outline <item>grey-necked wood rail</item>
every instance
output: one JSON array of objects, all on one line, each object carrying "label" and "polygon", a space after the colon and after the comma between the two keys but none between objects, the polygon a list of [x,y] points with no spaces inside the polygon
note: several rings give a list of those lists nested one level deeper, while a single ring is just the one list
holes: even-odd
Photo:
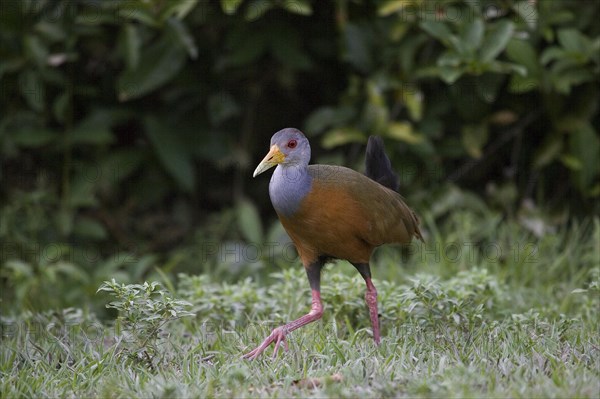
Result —
[{"label": "grey-necked wood rail", "polygon": [[397,192],[398,180],[384,151],[382,139],[370,136],[366,154],[366,176],[346,167],[325,165],[308,165],[312,153],[308,140],[298,129],[286,128],[272,135],[270,150],[254,171],[254,177],[277,165],[270,181],[269,192],[273,206],[284,228],[294,243],[307,274],[312,293],[312,306],[309,313],[274,330],[258,347],[243,356],[253,360],[274,342],[274,356],[282,343],[287,351],[286,334],[321,318],[323,309],[320,293],[320,270],[329,259],[347,259],[358,271],[366,282],[366,302],[369,310],[374,341],[379,344],[380,334],[377,305],[377,291],[371,280],[369,261],[374,248],[387,243],[409,243],[414,236],[422,240],[418,218]]}]

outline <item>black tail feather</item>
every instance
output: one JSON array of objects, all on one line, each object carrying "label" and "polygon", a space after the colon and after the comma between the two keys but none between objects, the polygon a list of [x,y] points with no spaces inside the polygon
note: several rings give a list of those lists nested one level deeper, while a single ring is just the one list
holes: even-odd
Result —
[{"label": "black tail feather", "polygon": [[399,180],[397,174],[392,170],[391,163],[384,150],[383,140],[377,136],[370,136],[367,145],[365,162],[366,170],[365,172],[366,176],[388,188],[398,192],[399,186]]}]

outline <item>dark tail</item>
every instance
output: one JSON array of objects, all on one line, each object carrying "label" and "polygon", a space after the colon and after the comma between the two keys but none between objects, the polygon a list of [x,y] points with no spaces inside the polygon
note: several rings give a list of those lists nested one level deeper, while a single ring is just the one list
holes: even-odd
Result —
[{"label": "dark tail", "polygon": [[391,163],[384,150],[383,140],[377,136],[370,136],[367,145],[365,163],[366,168],[365,172],[366,176],[388,188],[397,192],[399,188],[399,180],[397,174],[392,170]]}]

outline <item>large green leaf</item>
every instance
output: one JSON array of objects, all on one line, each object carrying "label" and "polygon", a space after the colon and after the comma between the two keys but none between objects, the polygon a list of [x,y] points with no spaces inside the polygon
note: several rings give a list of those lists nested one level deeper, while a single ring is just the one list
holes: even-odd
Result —
[{"label": "large green leaf", "polygon": [[102,240],[107,238],[108,234],[104,225],[93,219],[88,217],[81,217],[76,219],[74,225],[74,232],[78,237],[82,237],[86,239],[97,240]]},{"label": "large green leaf", "polygon": [[223,12],[229,15],[235,14],[235,13],[241,4],[243,0],[222,0],[220,1]]},{"label": "large green leaf", "polygon": [[509,20],[501,20],[496,25],[485,37],[480,50],[480,59],[484,62],[488,62],[493,60],[505,49],[513,34],[514,30],[514,23]]},{"label": "large green leaf", "polygon": [[527,70],[524,66],[514,63],[501,61],[497,60],[494,60],[487,64],[486,70],[493,72],[507,74],[511,74],[515,73],[521,76],[525,77],[527,74]]},{"label": "large green leaf", "polygon": [[510,60],[524,66],[527,70],[527,76],[531,77],[539,75],[540,70],[539,57],[535,50],[529,41],[518,39],[512,39],[508,44],[506,48],[506,54]]},{"label": "large green leaf", "polygon": [[164,33],[162,37],[154,44],[142,51],[138,68],[125,70],[120,75],[117,80],[117,87],[118,97],[120,101],[126,101],[142,97],[152,92],[160,87],[176,76],[184,65],[186,54],[185,49],[174,39],[172,34]]},{"label": "large green leaf", "polygon": [[463,127],[462,132],[462,138],[463,144],[465,148],[470,155],[475,158],[479,158],[483,155],[482,150],[483,146],[487,143],[488,137],[488,125],[484,123],[480,124],[474,125],[467,125]]},{"label": "large green leaf", "polygon": [[186,49],[189,55],[192,59],[196,59],[198,56],[198,50],[194,38],[191,33],[188,29],[186,25],[180,20],[175,18],[171,18],[166,21],[174,37],[177,41],[179,45]]},{"label": "large green leaf", "polygon": [[575,157],[582,167],[578,170],[574,171],[576,183],[582,191],[586,191],[590,186],[595,178],[600,174],[600,163],[598,160],[600,156],[600,138],[592,125],[588,123],[581,128],[571,133],[569,143],[571,155]]},{"label": "large green leaf", "polygon": [[234,97],[230,93],[223,91],[210,96],[208,100],[208,107],[209,117],[213,126],[217,126],[227,120],[238,115],[241,110]]},{"label": "large green leaf", "polygon": [[468,52],[473,52],[478,49],[481,44],[483,37],[485,27],[482,19],[478,18],[465,26],[461,36],[462,41],[465,48]]},{"label": "large green leaf", "polygon": [[569,68],[565,70],[558,71],[553,68],[553,73],[551,76],[552,83],[557,92],[564,94],[570,94],[572,87],[587,82],[591,82],[597,80],[597,76],[584,67],[577,67],[575,68]]},{"label": "large green leaf", "polygon": [[183,20],[196,6],[199,0],[170,0],[167,2],[165,2],[166,5],[162,12],[160,17],[162,21],[166,21],[172,18],[179,20]]},{"label": "large green leaf", "polygon": [[528,0],[525,0],[514,3],[512,7],[514,11],[518,14],[527,25],[530,29],[534,29],[538,25],[538,21],[539,17],[538,15],[537,4]]},{"label": "large green leaf", "polygon": [[422,142],[424,138],[421,134],[414,132],[413,127],[410,123],[406,122],[393,122],[389,124],[387,133],[389,137],[411,144],[418,144]]},{"label": "large green leaf", "polygon": [[345,46],[344,59],[352,64],[356,68],[363,72],[367,72],[372,69],[372,64],[374,61],[372,52],[373,46],[368,30],[368,27],[361,26],[357,24],[348,23],[344,32]]},{"label": "large green leaf", "polygon": [[538,88],[540,84],[539,79],[535,78],[524,77],[517,74],[513,74],[510,81],[509,86],[509,92],[517,94],[529,92],[533,90]]},{"label": "large green leaf", "polygon": [[562,138],[560,134],[553,134],[546,139],[535,152],[533,167],[536,169],[540,169],[551,163],[553,161],[558,158],[563,148]]},{"label": "large green leaf", "polygon": [[153,116],[146,116],[144,119],[144,125],[145,131],[151,142],[158,158],[167,172],[171,175],[181,188],[187,191],[192,191],[195,185],[195,172],[191,153],[191,149],[186,146],[179,137],[176,130],[165,125],[157,118]]},{"label": "large green leaf", "polygon": [[445,44],[448,44],[451,36],[453,36],[451,31],[445,23],[431,20],[427,20],[420,23],[420,27],[432,36],[440,41]]},{"label": "large green leaf", "polygon": [[26,53],[37,65],[37,66],[42,68],[46,66],[49,52],[46,46],[40,39],[37,35],[27,34],[23,40]]},{"label": "large green leaf", "polygon": [[38,129],[26,129],[21,131],[15,132],[12,136],[13,142],[19,146],[27,148],[35,148],[44,146],[53,142],[57,140],[60,136],[59,132],[43,128]]},{"label": "large green leaf", "polygon": [[577,53],[584,53],[588,50],[589,44],[589,40],[581,34],[578,30],[574,29],[560,29],[558,32],[558,41],[563,48],[570,52]]},{"label": "large green leaf", "polygon": [[322,132],[326,129],[334,124],[337,110],[333,107],[321,107],[312,112],[306,120],[305,123],[305,129],[308,134],[318,134]]},{"label": "large green leaf", "polygon": [[566,51],[562,48],[555,46],[551,46],[553,47],[549,47],[542,52],[540,59],[541,65],[546,65],[551,62],[555,60],[565,58],[568,56]]},{"label": "large green leaf", "polygon": [[72,98],[69,92],[65,91],[57,96],[53,102],[52,108],[54,117],[61,123],[64,123],[72,104],[71,103]]},{"label": "large green leaf", "polygon": [[226,40],[226,46],[229,50],[226,56],[222,59],[218,65],[219,68],[232,67],[237,67],[246,66],[256,61],[266,53],[268,44],[268,37],[261,31],[248,31],[244,29],[231,31]]},{"label": "large green leaf", "polygon": [[351,127],[341,127],[330,130],[326,133],[323,138],[321,143],[324,149],[329,149],[350,143],[355,142],[361,143],[365,141],[365,134],[359,130]]},{"label": "large green leaf", "polygon": [[437,73],[442,80],[448,84],[452,84],[456,82],[464,73],[464,69],[460,67],[441,66],[437,69]]},{"label": "large green leaf", "polygon": [[330,127],[347,125],[356,114],[355,108],[351,106],[342,105],[338,107],[323,107],[316,110],[305,120],[305,130],[307,134],[320,134]]},{"label": "large green leaf", "polygon": [[27,102],[30,108],[38,112],[42,112],[45,106],[46,87],[39,73],[31,69],[27,69],[19,75],[19,86],[20,92]]},{"label": "large green leaf", "polygon": [[101,145],[109,144],[113,142],[114,138],[111,132],[107,127],[101,126],[91,126],[90,124],[90,129],[87,129],[85,124],[80,126],[71,132],[69,135],[70,144],[78,144]]},{"label": "large green leaf", "polygon": [[80,144],[103,145],[111,143],[114,138],[111,129],[111,125],[113,122],[113,116],[111,112],[99,110],[95,110],[77,124],[73,130],[69,132],[68,139],[70,143],[64,143],[69,145],[74,144]]},{"label": "large green leaf", "polygon": [[116,11],[117,15],[125,19],[137,21],[145,25],[159,28],[160,24],[151,8],[151,5],[145,2],[129,2],[117,3],[115,2]]},{"label": "large green leaf", "polygon": [[313,11],[310,3],[306,0],[296,0],[292,1],[284,1],[282,5],[283,8],[292,13],[302,15],[311,15]]},{"label": "large green leaf", "polygon": [[453,68],[455,67],[459,67],[463,61],[463,60],[459,54],[453,50],[446,50],[437,60],[437,65],[441,67],[449,67]]},{"label": "large green leaf", "polygon": [[274,2],[267,0],[253,0],[246,9],[245,16],[246,20],[250,21],[254,21],[262,17],[266,13],[274,7]]},{"label": "large green leaf", "polygon": [[422,92],[415,86],[411,87],[405,86],[402,90],[400,94],[412,120],[415,121],[419,121],[423,118],[423,113],[424,97]]},{"label": "large green leaf", "polygon": [[383,16],[387,16],[403,10],[408,7],[413,5],[405,0],[386,0],[380,2],[378,6],[378,15]]},{"label": "large green leaf", "polygon": [[263,228],[257,208],[253,203],[245,199],[241,199],[237,204],[236,209],[238,224],[240,231],[247,242],[252,243],[261,243],[263,239]]},{"label": "large green leaf", "polygon": [[295,69],[308,69],[312,64],[310,59],[302,48],[301,44],[301,40],[296,40],[296,36],[285,37],[289,35],[280,36],[276,35],[270,39],[270,46],[273,56],[281,63]]},{"label": "large green leaf", "polygon": [[141,39],[136,24],[128,23],[123,26],[120,40],[121,50],[128,69],[135,70],[139,65],[141,49]]}]

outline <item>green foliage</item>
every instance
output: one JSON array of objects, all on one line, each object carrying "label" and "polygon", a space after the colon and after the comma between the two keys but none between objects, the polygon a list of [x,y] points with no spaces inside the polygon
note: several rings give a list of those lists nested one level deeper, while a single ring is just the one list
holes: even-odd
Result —
[{"label": "green foliage", "polygon": [[[37,167],[46,171],[61,163],[60,185],[61,203],[71,208],[99,205],[71,198],[80,163],[93,166],[106,161],[120,167],[110,156],[110,149],[128,150],[136,159],[129,172],[143,175],[145,184],[159,191],[151,200],[161,200],[170,190],[197,194],[207,182],[198,175],[197,162],[206,162],[215,168],[227,153],[236,155],[225,163],[244,177],[260,149],[258,145],[248,147],[250,135],[259,131],[264,139],[281,123],[304,125],[310,135],[323,135],[322,146],[333,148],[364,141],[368,134],[380,134],[403,144],[390,147],[397,168],[411,162],[422,166],[434,159],[439,170],[452,170],[456,160],[481,159],[486,147],[493,160],[484,179],[502,179],[491,172],[495,165],[507,163],[507,155],[494,150],[494,137],[508,135],[513,144],[534,135],[546,144],[540,151],[528,150],[514,160],[525,176],[516,181],[520,194],[529,195],[524,184],[531,174],[552,175],[561,164],[575,175],[585,174],[575,186],[583,197],[596,194],[598,173],[591,156],[597,145],[584,154],[576,141],[596,141],[597,87],[600,42],[592,24],[599,7],[590,1],[579,7],[568,1],[539,2],[511,1],[502,3],[458,1],[435,5],[422,1],[386,1],[374,8],[363,5],[315,5],[307,1],[221,1],[220,5],[188,0],[168,1],[116,1],[96,3],[61,1],[24,2],[3,12],[3,51],[0,72],[3,87],[2,108],[7,111],[0,122],[2,158],[17,164],[18,155],[44,156]],[[323,93],[311,93],[312,106],[302,105],[301,116],[289,111],[298,106],[290,97],[311,90],[321,81]],[[268,105],[263,93],[271,87],[289,99],[284,107]],[[274,115],[265,121],[254,118],[259,108],[291,115],[287,122]],[[135,194],[120,186],[125,175],[110,180],[110,188],[127,196]],[[98,196],[99,184],[88,184],[89,196]],[[425,185],[436,183],[436,176],[424,176]],[[342,80],[322,80],[342,73]],[[517,133],[507,133],[516,121]],[[338,15],[336,27],[328,17]],[[125,131],[135,139],[123,141]],[[265,70],[271,70],[273,78],[265,76]]]},{"label": "green foliage", "polygon": [[[499,220],[486,214],[480,219],[471,212],[455,209],[444,225],[428,227],[441,236],[431,238],[435,244],[410,247],[408,257],[394,249],[378,251],[373,271],[379,294],[383,332],[402,323],[430,329],[465,331],[504,319],[512,313],[524,313],[533,307],[541,309],[548,315],[558,318],[563,314],[584,316],[585,320],[594,321],[598,299],[594,294],[598,276],[598,259],[600,224],[598,220],[538,238],[515,223],[498,224]],[[198,319],[228,328],[233,328],[261,321],[272,327],[296,317],[309,307],[310,292],[303,268],[299,264],[271,274],[266,287],[248,278],[237,283],[219,282],[219,274],[194,276],[179,274],[177,294],[191,303]],[[364,331],[368,315],[364,300],[364,283],[353,268],[343,261],[323,270],[322,297],[326,307],[323,325],[336,324],[339,338],[350,339],[356,330]],[[484,219],[490,219],[486,227]]]},{"label": "green foliage", "polygon": [[[396,270],[398,283],[377,279],[383,337],[381,346],[375,348],[368,333],[369,322],[363,297],[364,283],[349,264],[324,270],[323,293],[325,311],[323,320],[294,331],[288,338],[290,352],[249,362],[240,355],[261,341],[272,328],[309,310],[310,293],[301,266],[274,274],[268,288],[248,279],[231,285],[206,276],[179,275],[175,298],[156,283],[129,286],[107,281],[100,289],[116,297],[108,306],[120,310],[115,330],[102,323],[92,315],[77,309],[38,313],[25,312],[19,315],[0,318],[2,341],[0,348],[0,388],[3,398],[22,395],[147,396],[242,396],[287,397],[293,396],[362,397],[442,395],[446,397],[535,396],[596,397],[599,361],[598,263],[585,263],[597,257],[600,221],[594,221],[594,231],[583,239],[574,232],[547,236],[564,253],[574,252],[573,260],[589,265],[584,272],[559,277],[551,266],[542,270],[553,278],[534,286],[519,278],[520,264],[509,262],[504,276],[476,266],[450,277],[440,277],[445,264],[429,261],[430,271],[404,273],[386,253],[378,260],[374,274],[385,269]],[[546,263],[556,254],[541,249],[541,262]],[[133,356],[133,361],[122,361],[125,354]],[[535,297],[536,303],[521,299]],[[567,297],[573,301],[560,304]]]},{"label": "green foliage", "polygon": [[[369,134],[379,134],[401,144],[388,147],[398,168],[421,173],[401,173],[404,183],[412,187],[420,181],[429,186],[445,178],[480,187],[486,182],[497,181],[513,185],[521,197],[534,195],[532,183],[538,185],[536,199],[552,197],[557,174],[569,171],[573,186],[583,198],[597,198],[599,173],[597,159],[599,147],[597,128],[592,127],[598,120],[598,96],[597,83],[600,71],[597,31],[592,26],[593,15],[598,15],[599,6],[588,3],[580,5],[568,1],[532,2],[450,2],[441,4],[423,1],[388,1],[380,3],[376,14],[363,13],[360,17],[345,9],[340,29],[346,35],[345,60],[353,67],[346,90],[335,105],[328,104],[315,110],[304,124],[309,133],[321,136],[324,148],[335,148],[355,142],[364,143]],[[578,146],[579,139],[591,145],[586,152]],[[456,170],[457,160],[467,166],[464,170]],[[504,173],[495,173],[499,168],[506,168]]]},{"label": "green foliage", "polygon": [[158,282],[125,285],[116,283],[114,279],[105,282],[98,288],[98,292],[102,291],[114,296],[116,300],[106,304],[107,308],[116,309],[119,313],[116,325],[116,339],[122,343],[119,354],[126,356],[132,360],[142,362],[152,368],[163,359],[161,347],[162,329],[170,322],[186,316],[195,315],[187,310],[191,304],[185,301],[175,299],[166,291],[161,289]]},{"label": "green foliage", "polygon": [[[426,1],[337,2],[261,0],[126,0],[77,2],[70,0],[7,0],[0,4],[0,347],[0,397],[74,396],[265,397],[597,397],[600,299],[599,143],[598,126],[600,55],[597,1]],[[372,262],[379,297],[383,343],[378,349],[371,344],[363,280],[343,261],[323,271],[324,318],[289,335],[290,353],[250,363],[239,358],[273,329],[309,309],[310,293],[303,268],[286,248],[288,241],[267,200],[267,178],[251,180],[252,167],[265,153],[271,133],[285,126],[301,127],[311,138],[313,160],[360,168],[367,135],[382,135],[406,197],[421,215],[426,244],[379,248]],[[128,284],[161,279],[171,294],[157,283]],[[98,288],[114,297],[105,310],[105,298]]]},{"label": "green foliage", "polygon": [[[2,218],[0,222],[1,258],[0,278],[2,278],[2,302],[3,312],[10,313],[28,309],[51,309],[74,306],[94,305],[93,294],[100,283],[108,278],[131,279],[138,279],[156,263],[155,255],[139,255],[129,250],[118,250],[102,244],[106,238],[106,229],[94,219],[84,216],[65,222],[70,217],[56,211],[59,199],[48,190],[39,189],[29,192],[16,191],[12,201],[1,209]],[[61,227],[71,223],[79,242],[74,242],[61,233]]]},{"label": "green foliage", "polygon": [[498,311],[497,302],[504,302],[505,290],[501,289],[499,282],[484,269],[460,273],[443,284],[431,280],[426,277],[415,278],[410,287],[406,287],[401,295],[400,305],[398,310],[406,312],[416,323],[437,326],[447,324],[467,329],[480,324],[484,319],[484,311]]},{"label": "green foliage", "polygon": [[249,312],[270,313],[280,311],[279,305],[273,302],[261,301],[267,290],[248,279],[233,284],[225,283],[218,284],[212,283],[207,275],[192,276],[181,273],[178,277],[179,284],[177,291],[184,298],[192,304],[192,309],[200,320],[221,323],[225,326],[234,326],[244,322]]},{"label": "green foliage", "polygon": [[[495,229],[506,214],[543,233],[560,225],[535,214],[552,208],[569,215],[597,214],[600,168],[598,161],[598,31],[594,23],[599,9],[595,2],[547,1],[457,1],[433,3],[427,1],[329,2],[257,0],[208,2],[195,0],[78,2],[69,0],[9,1],[0,14],[0,145],[0,219],[2,308],[12,310],[98,304],[90,295],[101,282],[111,278],[127,282],[149,279],[157,266],[167,274],[208,272],[232,282],[252,275],[259,279],[290,259],[262,254],[251,261],[237,256],[246,246],[287,242],[267,200],[267,179],[250,180],[252,168],[266,151],[269,136],[281,126],[303,127],[314,146],[314,161],[346,164],[360,170],[364,143],[369,134],[381,134],[402,181],[402,192],[422,215],[433,209],[427,223],[432,229],[453,211],[449,204],[471,206],[484,217],[473,220],[459,212],[456,228]],[[237,247],[235,260],[207,251],[208,245]],[[440,233],[435,239],[441,243],[449,237]],[[495,265],[474,264],[495,271]]]}]

